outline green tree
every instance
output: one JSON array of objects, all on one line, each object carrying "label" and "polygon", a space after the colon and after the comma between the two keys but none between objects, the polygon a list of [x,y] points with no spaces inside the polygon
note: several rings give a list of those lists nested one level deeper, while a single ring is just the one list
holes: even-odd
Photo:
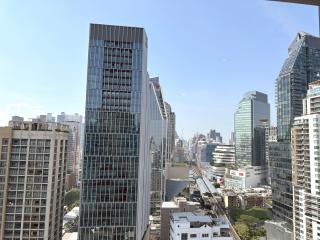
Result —
[{"label": "green tree", "polygon": [[80,200],[80,190],[78,188],[74,188],[72,189],[68,192],[65,195],[65,206],[67,206],[69,210],[73,209],[71,208],[73,205],[73,204]]},{"label": "green tree", "polygon": [[66,232],[77,232],[78,229],[79,217],[76,217],[76,218],[70,221],[65,224],[64,228]]},{"label": "green tree", "polygon": [[251,229],[250,232],[251,237],[254,239],[259,239],[261,237],[266,236],[266,230],[263,228],[254,228],[256,229]]},{"label": "green tree", "polygon": [[266,220],[270,219],[270,215],[269,214],[268,209],[261,208],[257,207],[255,207],[248,209],[246,212],[246,214],[257,218],[260,220]]},{"label": "green tree", "polygon": [[233,221],[237,221],[237,220],[240,216],[241,214],[245,214],[245,210],[238,208],[234,208],[230,209],[230,215],[233,220]]},{"label": "green tree", "polygon": [[230,209],[230,214],[231,218],[235,221],[239,221],[240,216],[244,214],[244,215],[251,216],[258,219],[263,221],[266,220],[270,219],[270,214],[268,210],[268,209],[261,208],[257,207],[255,207],[245,210],[238,208],[234,208]]},{"label": "green tree", "polygon": [[76,201],[70,205],[70,210],[74,208],[75,207],[79,207],[80,205],[80,200],[78,200]]},{"label": "green tree", "polygon": [[251,224],[255,224],[255,223],[259,222],[259,219],[255,217],[248,215],[242,214],[237,220],[237,221],[242,222],[249,225]]},{"label": "green tree", "polygon": [[235,224],[234,227],[236,231],[239,235],[241,239],[246,240],[250,240],[250,233],[249,228],[246,224],[242,223],[238,223],[240,224]]}]

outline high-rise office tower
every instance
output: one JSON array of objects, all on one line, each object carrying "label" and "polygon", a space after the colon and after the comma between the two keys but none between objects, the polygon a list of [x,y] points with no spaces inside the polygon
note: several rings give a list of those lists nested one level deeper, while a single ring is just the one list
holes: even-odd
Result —
[{"label": "high-rise office tower", "polygon": [[320,124],[320,81],[318,80],[309,85],[309,89],[303,105],[303,116],[295,118],[291,133],[292,160],[293,194],[293,214],[294,240],[305,240],[312,239],[316,240],[320,238],[319,232],[320,226],[320,214],[319,210],[320,196]]},{"label": "high-rise office tower", "polygon": [[0,147],[1,152],[0,157],[0,239],[7,240],[23,240],[27,239],[48,240],[62,239],[62,233],[64,198],[67,150],[68,126],[56,123],[52,123],[44,122],[38,119],[31,121],[25,121],[21,118],[16,117],[9,122],[9,126],[0,128]]},{"label": "high-rise office tower", "polygon": [[268,98],[266,94],[256,91],[246,93],[240,102],[234,116],[235,144],[236,163],[241,166],[262,166],[266,164],[265,153],[265,146],[262,140],[264,137],[264,133],[262,130],[263,126],[261,124],[262,120],[270,121],[270,106],[268,102]]},{"label": "high-rise office tower", "polygon": [[79,168],[80,162],[82,158],[83,144],[83,127],[82,116],[78,114],[69,115],[63,112],[57,116],[57,122],[64,124],[69,126],[68,143],[67,165],[66,182],[66,187],[68,191],[73,187],[78,186],[79,180]]},{"label": "high-rise office tower", "polygon": [[220,133],[215,130],[211,129],[207,135],[207,139],[208,141],[211,140],[215,142],[223,143],[222,142],[222,137]]},{"label": "high-rise office tower", "polygon": [[302,99],[306,96],[308,83],[314,81],[316,75],[320,70],[320,39],[307,33],[299,32],[290,46],[288,51],[289,55],[284,64],[276,81],[276,94],[277,116],[277,143],[270,143],[269,156],[269,163],[272,192],[273,213],[275,218],[286,221],[289,229],[292,228],[292,208],[293,204],[292,183],[291,138],[291,128],[293,124],[294,117],[301,116],[303,107],[302,103]]},{"label": "high-rise office tower", "polygon": [[235,133],[233,132],[231,132],[229,141],[229,145],[235,145]]},{"label": "high-rise office tower", "polygon": [[167,145],[168,151],[167,149],[168,156],[169,157],[167,157],[169,161],[173,161],[175,149],[175,138],[176,126],[175,128],[176,122],[176,117],[174,112],[173,112],[171,107],[169,103],[165,102],[165,107],[167,118],[168,123],[167,132],[168,142],[167,140]]},{"label": "high-rise office tower", "polygon": [[150,206],[150,185],[151,163],[150,158],[149,111],[148,99],[149,83],[147,71],[147,37],[143,28],[90,24],[90,31],[85,120],[85,133],[84,156],[82,171],[79,240],[118,239],[139,240],[144,238],[148,225]]}]

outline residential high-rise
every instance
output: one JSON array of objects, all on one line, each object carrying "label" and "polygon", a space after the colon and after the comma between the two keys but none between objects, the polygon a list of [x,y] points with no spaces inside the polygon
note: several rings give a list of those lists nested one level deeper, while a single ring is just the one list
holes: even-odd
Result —
[{"label": "residential high-rise", "polygon": [[68,126],[57,123],[42,122],[39,118],[32,121],[24,121],[23,118],[14,117],[9,123],[9,127],[0,127],[0,214],[0,239],[6,240],[21,239],[27,239],[50,240],[62,239],[62,229],[64,209],[64,193],[66,169]]},{"label": "residential high-rise", "polygon": [[80,162],[82,158],[83,144],[83,129],[82,116],[78,114],[68,115],[63,112],[57,116],[57,122],[64,124],[69,126],[68,143],[67,165],[66,182],[66,187],[68,191],[73,187],[78,186],[79,180]]},{"label": "residential high-rise", "polygon": [[303,105],[303,115],[300,117],[296,117],[291,131],[292,162],[293,192],[293,215],[294,239],[296,240],[319,239],[320,219],[319,205],[320,199],[320,124],[320,82],[319,80],[309,85],[309,89]]},{"label": "residential high-rise", "polygon": [[[265,127],[265,152],[267,167],[268,165],[269,166],[270,156],[270,144],[278,142],[277,141],[277,127],[275,126]],[[270,186],[271,184],[270,170],[269,167],[268,168],[268,172],[267,181]]]},{"label": "residential high-rise", "polygon": [[277,143],[270,143],[269,156],[269,163],[272,191],[272,202],[274,217],[287,222],[289,228],[292,228],[292,208],[293,204],[292,185],[292,172],[291,149],[291,129],[295,117],[301,116],[303,108],[302,99],[306,96],[308,84],[315,80],[316,75],[320,70],[320,38],[311,35],[303,32],[299,32],[290,46],[288,51],[289,55],[284,64],[276,81],[277,125]]},{"label": "residential high-rise", "polygon": [[240,102],[234,116],[235,144],[236,163],[241,166],[262,166],[266,164],[265,153],[264,133],[263,128],[261,124],[262,120],[270,122],[270,106],[268,102],[268,98],[266,94],[256,91],[246,93]]},{"label": "residential high-rise", "polygon": [[90,24],[90,31],[86,103],[85,120],[85,133],[84,156],[82,173],[79,236],[80,240],[115,239],[144,240],[148,225],[150,208],[151,167],[150,154],[149,115],[149,104],[148,100],[149,82],[147,71],[147,37],[144,28]]}]

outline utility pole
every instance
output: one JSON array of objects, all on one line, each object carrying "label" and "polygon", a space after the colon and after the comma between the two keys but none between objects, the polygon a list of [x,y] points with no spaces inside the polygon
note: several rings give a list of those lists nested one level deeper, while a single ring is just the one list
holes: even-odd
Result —
[{"label": "utility pole", "polygon": [[293,3],[309,5],[317,6],[318,8],[318,19],[319,35],[320,37],[320,0],[270,0],[268,1],[282,2]]}]

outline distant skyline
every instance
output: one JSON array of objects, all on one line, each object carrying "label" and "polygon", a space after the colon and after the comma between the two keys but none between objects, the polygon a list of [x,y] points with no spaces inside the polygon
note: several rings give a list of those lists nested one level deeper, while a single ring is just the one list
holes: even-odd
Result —
[{"label": "distant skyline", "polygon": [[176,1],[125,0],[120,2],[115,0],[103,1],[34,1],[0,0],[0,26],[2,30],[0,41],[0,126],[6,125],[13,114],[27,118],[50,112],[56,115],[62,112],[84,114],[89,23],[98,23],[144,27],[148,36],[148,69],[151,76],[159,76],[166,101],[170,103],[177,116],[177,133],[185,138],[189,138],[196,132],[206,133],[212,128],[222,133],[224,142],[228,142],[233,126],[233,115],[238,104],[245,92],[257,90],[267,94],[271,107],[272,124],[275,124],[275,80],[287,55],[288,47],[298,31],[304,31],[318,36],[317,15],[317,7],[273,2],[261,0],[241,1],[234,0],[228,1],[192,0]]}]

